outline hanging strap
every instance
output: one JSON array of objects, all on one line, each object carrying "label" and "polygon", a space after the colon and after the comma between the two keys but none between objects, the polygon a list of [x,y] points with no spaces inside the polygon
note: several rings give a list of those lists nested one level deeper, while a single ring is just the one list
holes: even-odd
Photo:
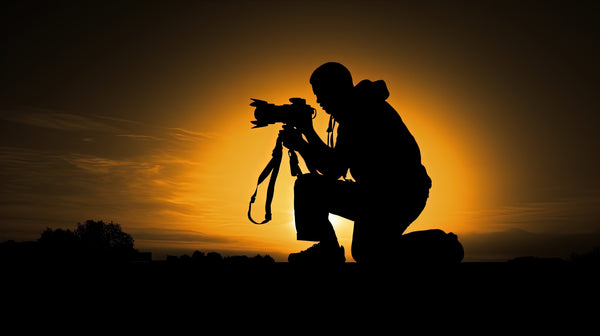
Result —
[{"label": "hanging strap", "polygon": [[[253,195],[251,197],[248,210],[248,217],[251,222],[258,225],[264,224],[270,221],[272,217],[271,209],[271,205],[274,193],[275,184],[279,170],[282,157],[282,141],[278,138],[274,149],[272,153],[272,158],[259,176],[256,188]],[[258,189],[258,187],[270,174],[271,176],[268,186],[265,205],[265,218],[262,222],[258,222],[253,219],[251,213],[252,204],[255,202]]]},{"label": "hanging strap", "polygon": [[327,130],[328,135],[327,136],[327,146],[333,148],[335,147],[334,140],[334,134],[335,126],[336,122],[332,114],[330,117]]},{"label": "hanging strap", "polygon": [[291,176],[297,176],[302,175],[302,171],[299,166],[299,163],[297,155],[295,151],[289,149],[288,153],[290,165],[290,168]]}]

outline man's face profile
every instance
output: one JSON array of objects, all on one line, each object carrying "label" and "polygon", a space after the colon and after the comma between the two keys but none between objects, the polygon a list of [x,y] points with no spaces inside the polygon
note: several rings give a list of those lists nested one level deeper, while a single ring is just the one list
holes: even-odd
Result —
[{"label": "man's face profile", "polygon": [[339,117],[339,113],[343,108],[344,98],[344,94],[341,90],[331,87],[322,86],[318,85],[313,85],[313,92],[317,98],[317,102],[323,109],[327,113],[332,115],[337,118]]}]

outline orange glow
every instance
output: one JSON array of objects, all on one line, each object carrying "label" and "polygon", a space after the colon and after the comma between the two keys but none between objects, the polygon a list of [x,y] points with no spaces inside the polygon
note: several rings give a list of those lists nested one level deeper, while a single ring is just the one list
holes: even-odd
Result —
[{"label": "orange glow", "polygon": [[[577,1],[526,5],[492,1],[468,4],[392,1],[304,1],[195,1],[185,5],[165,1],[99,6],[79,2],[76,6],[22,4],[6,7],[9,30],[4,40],[0,118],[2,141],[0,148],[0,240],[35,240],[45,228],[69,228],[88,219],[114,221],[134,237],[136,249],[152,252],[155,259],[199,251],[249,255],[268,254],[281,261],[311,243],[296,241],[292,214],[293,182],[286,159],[282,164],[273,205],[273,221],[263,226],[252,225],[246,217],[247,205],[260,171],[268,163],[279,126],[251,130],[251,97],[283,105],[291,97],[302,97],[317,108],[308,77],[324,62],[340,62],[350,70],[356,83],[364,79],[386,81],[390,94],[389,102],[399,113],[421,147],[422,160],[433,181],[428,206],[408,231],[438,228],[456,233],[465,247],[465,260],[507,259],[523,255],[565,257],[580,248],[595,246],[600,214],[599,133],[597,10]],[[331,216],[334,226],[349,257],[353,226],[352,222]],[[323,139],[326,134],[327,115],[320,110],[314,126]],[[255,217],[261,217],[264,188],[256,204]],[[526,244],[516,246],[513,237],[521,237]]]},{"label": "orange glow", "polygon": [[[248,79],[230,90],[237,93],[233,100],[228,91],[221,94],[221,101],[226,102],[214,114],[218,120],[214,138],[199,153],[198,161],[207,163],[195,173],[196,187],[186,196],[188,202],[196,203],[199,208],[215,206],[215,212],[205,214],[201,221],[187,221],[186,228],[237,240],[234,244],[227,243],[228,250],[255,251],[279,256],[308,247],[310,242],[296,242],[293,221],[293,179],[289,174],[289,166],[284,158],[277,184],[273,205],[273,221],[263,226],[252,225],[246,218],[247,205],[258,175],[268,161],[280,126],[274,126],[258,129],[250,129],[253,109],[248,106],[251,98],[264,99],[277,104],[287,103],[289,97],[304,97],[311,106],[317,106],[307,79],[312,70],[312,66],[284,74],[290,79],[279,85],[283,80],[280,73],[273,71],[257,85]],[[479,229],[467,214],[480,206],[485,200],[486,176],[477,169],[478,163],[473,161],[474,154],[472,148],[480,142],[469,137],[469,133],[457,127],[461,123],[453,119],[453,110],[461,108],[448,103],[436,104],[436,93],[423,88],[410,88],[411,97],[402,93],[413,83],[403,83],[401,78],[384,78],[391,92],[390,102],[400,114],[420,145],[423,162],[433,180],[433,186],[427,207],[420,217],[409,227],[409,231],[436,228],[461,233]],[[350,253],[352,222],[332,215],[331,219],[341,242],[346,248],[348,260],[352,260]],[[324,140],[328,116],[319,109],[314,126]],[[263,218],[264,187],[260,191],[253,214],[257,218]],[[355,72],[355,82],[366,78]],[[202,248],[223,248],[219,243]],[[442,109],[446,118],[439,118]],[[259,77],[250,75],[243,78],[254,78]]]}]

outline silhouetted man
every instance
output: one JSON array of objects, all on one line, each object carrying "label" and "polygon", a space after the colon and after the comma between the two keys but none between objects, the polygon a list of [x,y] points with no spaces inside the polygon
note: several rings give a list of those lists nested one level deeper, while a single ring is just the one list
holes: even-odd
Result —
[{"label": "silhouetted man", "polygon": [[[312,173],[298,176],[294,191],[294,204],[297,239],[320,242],[305,251],[290,254],[289,263],[336,263],[345,261],[344,248],[339,245],[334,229],[328,219],[329,212],[354,221],[352,256],[358,263],[385,262],[396,258],[399,239],[408,226],[419,216],[425,206],[432,183],[422,163],[418,145],[398,114],[386,101],[389,93],[384,82],[364,80],[354,86],[350,72],[342,64],[331,62],[322,65],[313,72],[310,81],[318,103],[339,124],[336,141],[329,146],[322,141],[313,128],[312,119],[301,120],[291,127],[287,126],[279,133],[285,146],[300,153]],[[349,170],[356,182],[343,180]],[[330,129],[336,124],[330,121]]]}]

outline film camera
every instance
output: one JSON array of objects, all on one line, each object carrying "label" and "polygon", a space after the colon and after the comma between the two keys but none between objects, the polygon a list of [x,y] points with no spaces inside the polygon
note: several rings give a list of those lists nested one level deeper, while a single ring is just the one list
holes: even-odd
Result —
[{"label": "film camera", "polygon": [[286,124],[292,124],[296,121],[309,116],[313,119],[316,115],[316,110],[309,105],[307,105],[305,99],[301,98],[290,98],[289,101],[293,104],[276,105],[257,99],[251,99],[253,102],[249,105],[255,107],[254,115],[256,120],[250,122],[255,125],[254,128],[264,127],[278,122]]}]

